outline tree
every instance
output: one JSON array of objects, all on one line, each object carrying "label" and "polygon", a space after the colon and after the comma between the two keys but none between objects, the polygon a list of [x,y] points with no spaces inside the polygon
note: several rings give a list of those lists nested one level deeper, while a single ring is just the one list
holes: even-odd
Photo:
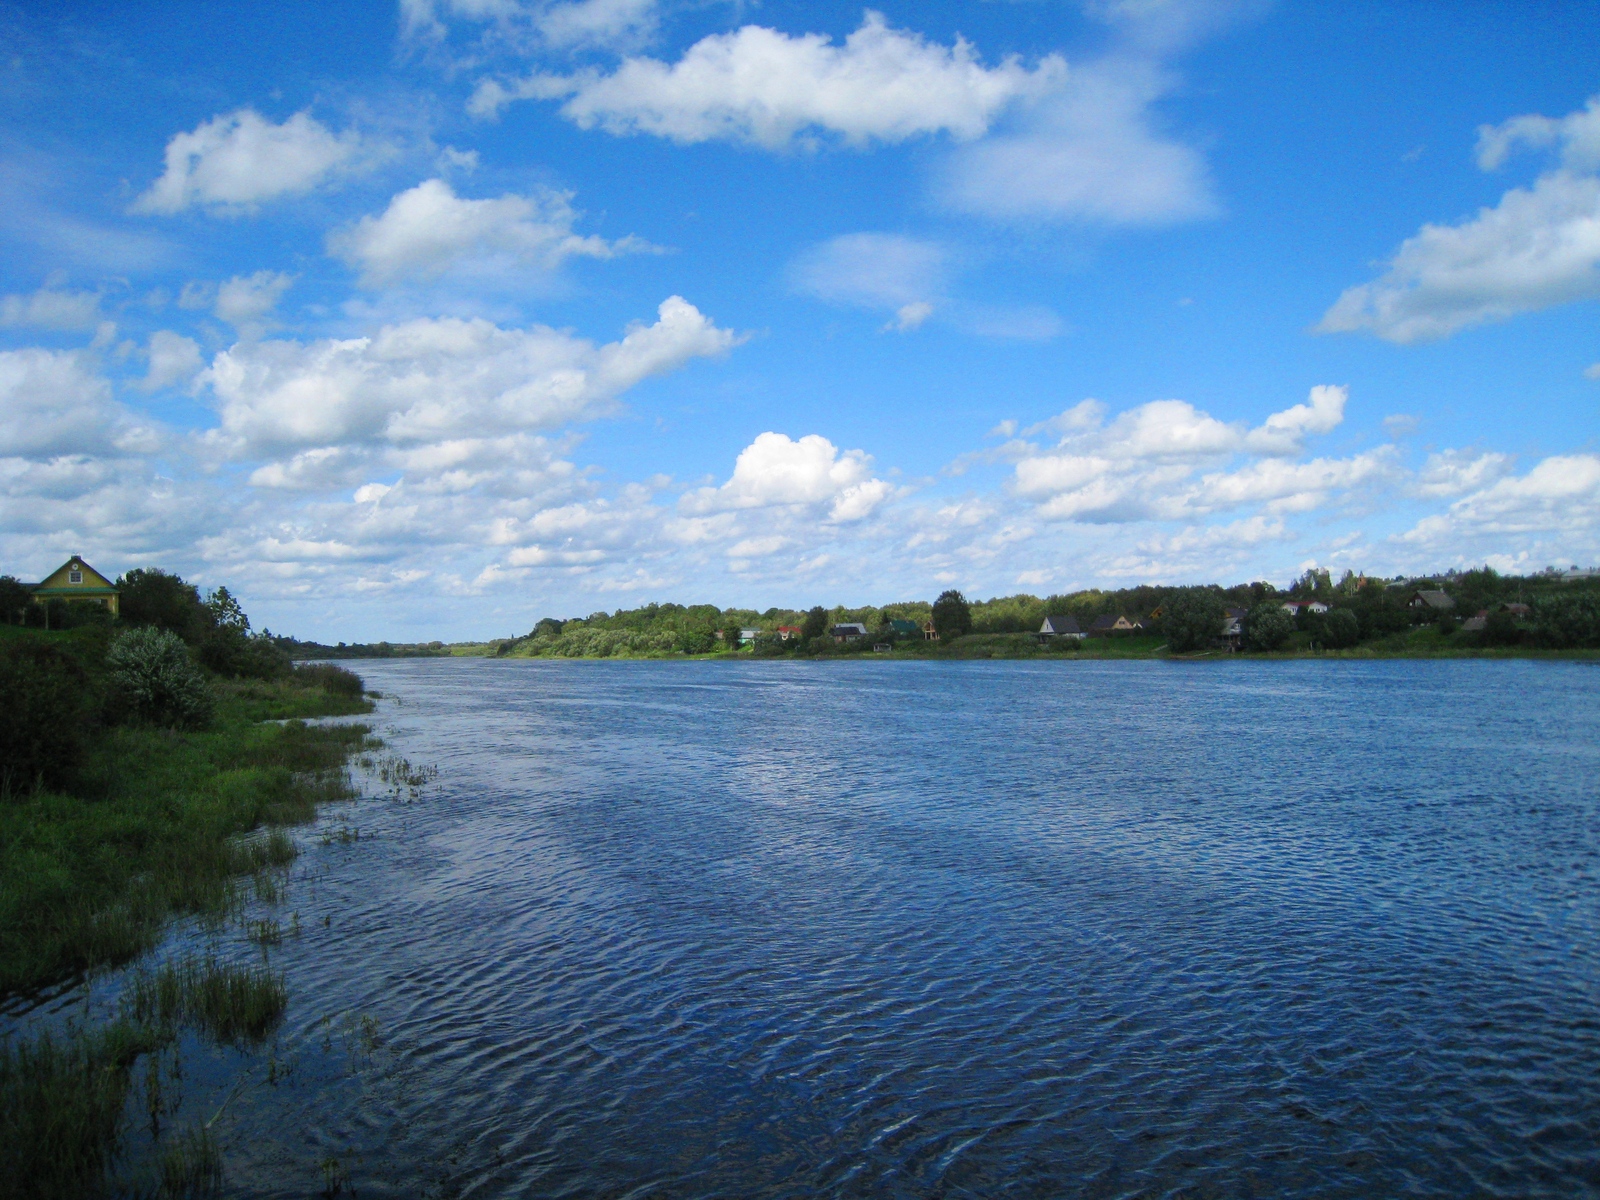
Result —
[{"label": "tree", "polygon": [[1163,605],[1162,627],[1171,650],[1178,653],[1187,653],[1208,647],[1219,637],[1224,616],[1224,607],[1220,597],[1208,587],[1184,588],[1171,594]]},{"label": "tree", "polygon": [[131,570],[116,582],[120,592],[120,617],[129,624],[153,626],[176,634],[189,644],[197,644],[211,623],[211,614],[202,603],[197,588],[176,575],[155,568]]},{"label": "tree", "polygon": [[1488,616],[1482,635],[1482,642],[1487,645],[1507,646],[1517,644],[1521,639],[1521,632],[1512,613],[1503,609],[1492,613]]},{"label": "tree", "polygon": [[22,624],[24,611],[31,602],[31,591],[17,579],[9,575],[0,576],[0,620],[8,624]]},{"label": "tree", "polygon": [[742,631],[740,625],[732,625],[722,630],[724,647],[730,650],[739,651],[742,640]]},{"label": "tree", "polygon": [[1322,636],[1323,645],[1331,649],[1343,649],[1355,646],[1360,639],[1360,623],[1356,614],[1347,608],[1335,608],[1326,614],[1323,625]]},{"label": "tree", "polygon": [[1251,649],[1263,651],[1274,651],[1280,648],[1294,632],[1294,619],[1283,607],[1281,602],[1268,600],[1259,604],[1250,610],[1246,620],[1246,638]]},{"label": "tree", "polygon": [[829,620],[827,610],[819,606],[815,606],[807,612],[801,626],[801,634],[802,638],[809,641],[822,636],[827,630]]},{"label": "tree", "polygon": [[187,647],[175,633],[152,627],[142,627],[124,632],[112,646],[105,661],[112,681],[136,716],[162,726],[203,727],[210,717],[212,700],[205,677],[190,657]]},{"label": "tree", "polygon": [[970,606],[959,590],[946,590],[937,598],[932,607],[932,620],[938,637],[943,641],[949,641],[969,633],[973,627]]},{"label": "tree", "polygon": [[15,798],[32,791],[38,783],[52,788],[66,785],[82,761],[85,744],[96,715],[92,689],[81,663],[59,647],[39,640],[18,638],[0,644],[0,720],[0,798]]}]

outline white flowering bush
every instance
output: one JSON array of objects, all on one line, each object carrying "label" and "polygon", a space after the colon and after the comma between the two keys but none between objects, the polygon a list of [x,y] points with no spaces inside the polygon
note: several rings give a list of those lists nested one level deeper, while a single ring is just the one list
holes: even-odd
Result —
[{"label": "white flowering bush", "polygon": [[209,721],[213,701],[205,675],[192,659],[184,641],[173,632],[145,626],[124,633],[113,643],[106,660],[110,677],[133,715],[156,724],[172,727],[198,727]]}]

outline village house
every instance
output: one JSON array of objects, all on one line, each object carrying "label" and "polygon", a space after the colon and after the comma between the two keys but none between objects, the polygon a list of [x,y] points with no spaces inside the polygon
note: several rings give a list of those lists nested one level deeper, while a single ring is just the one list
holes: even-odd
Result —
[{"label": "village house", "polygon": [[937,630],[931,618],[922,626],[924,639],[930,641],[937,640],[938,636]]},{"label": "village house", "polygon": [[775,632],[777,637],[782,641],[787,641],[801,636],[802,632],[801,627],[795,626],[778,626]]},{"label": "village house", "polygon": [[1443,590],[1416,590],[1407,601],[1407,606],[1415,612],[1425,615],[1442,611],[1446,611],[1454,608],[1454,600]]},{"label": "village house", "polygon": [[1137,632],[1138,627],[1124,615],[1103,615],[1095,619],[1091,624],[1088,631],[1088,636],[1109,636],[1115,634],[1125,634]]},{"label": "village house", "polygon": [[84,561],[80,556],[75,555],[38,584],[28,585],[34,602],[47,605],[52,600],[83,601],[101,604],[114,616],[119,615],[119,591],[112,582]]},{"label": "village house", "polygon": [[1324,602],[1314,600],[1310,601],[1287,601],[1282,603],[1281,607],[1292,617],[1298,618],[1302,613],[1311,613],[1324,614],[1330,611],[1330,606]]},{"label": "village house", "polygon": [[860,623],[842,623],[831,626],[830,635],[836,643],[841,644],[858,640],[867,636],[868,631],[865,625]]},{"label": "village house", "polygon": [[762,630],[752,628],[752,629],[740,629],[740,644],[753,644],[760,635]]},{"label": "village house", "polygon": [[1075,618],[1069,615],[1054,615],[1046,617],[1038,632],[1038,638],[1042,643],[1052,638],[1063,637],[1080,640],[1086,636],[1079,626]]},{"label": "village house", "polygon": [[1248,610],[1241,607],[1226,607],[1224,613],[1220,636],[1223,645],[1230,650],[1237,650],[1242,646],[1245,622],[1248,616]]}]

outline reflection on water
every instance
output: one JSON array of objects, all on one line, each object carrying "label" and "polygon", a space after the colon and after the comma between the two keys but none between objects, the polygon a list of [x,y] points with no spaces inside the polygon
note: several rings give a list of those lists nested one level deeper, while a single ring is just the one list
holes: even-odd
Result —
[{"label": "reflection on water", "polygon": [[640,1196],[1600,1195],[1600,749],[1600,672],[1579,663],[1055,663],[658,664],[419,660],[359,664],[387,696],[377,726],[394,751],[442,773],[417,803],[364,800],[343,814],[359,840],[310,836],[288,898],[304,932],[273,950],[293,1000],[271,1067],[215,1058],[192,1069],[197,1114],[236,1089],[215,1129],[239,1195],[298,1196],[348,1182],[361,1194]]}]

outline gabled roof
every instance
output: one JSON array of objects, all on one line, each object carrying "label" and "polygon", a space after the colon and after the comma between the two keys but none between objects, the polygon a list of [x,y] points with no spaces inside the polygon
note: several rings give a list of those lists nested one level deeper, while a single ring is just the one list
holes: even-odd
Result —
[{"label": "gabled roof", "polygon": [[889,622],[890,627],[897,633],[904,634],[921,632],[920,627],[915,622],[902,619],[891,619]]},{"label": "gabled roof", "polygon": [[1454,600],[1443,590],[1430,589],[1415,591],[1411,602],[1414,603],[1419,600],[1432,608],[1443,609],[1454,607]]},{"label": "gabled roof", "polygon": [[1040,629],[1041,633],[1058,635],[1077,634],[1082,632],[1075,618],[1070,615],[1054,615],[1046,617]]},{"label": "gabled roof", "polygon": [[1119,622],[1126,622],[1126,618],[1120,615],[1102,615],[1094,620],[1091,624],[1091,630],[1110,630],[1115,628]]},{"label": "gabled roof", "polygon": [[836,635],[853,633],[864,636],[867,632],[866,625],[855,622],[849,623],[839,623],[832,626],[829,632]]},{"label": "gabled roof", "polygon": [[[33,587],[35,594],[71,596],[100,596],[116,594],[116,588],[112,582],[84,561],[80,556],[75,555]],[[70,577],[73,571],[79,572],[80,580],[74,583]]]},{"label": "gabled roof", "polygon": [[1240,607],[1227,607],[1224,611],[1226,617],[1235,620],[1240,620],[1245,619],[1248,615],[1248,609]]}]

